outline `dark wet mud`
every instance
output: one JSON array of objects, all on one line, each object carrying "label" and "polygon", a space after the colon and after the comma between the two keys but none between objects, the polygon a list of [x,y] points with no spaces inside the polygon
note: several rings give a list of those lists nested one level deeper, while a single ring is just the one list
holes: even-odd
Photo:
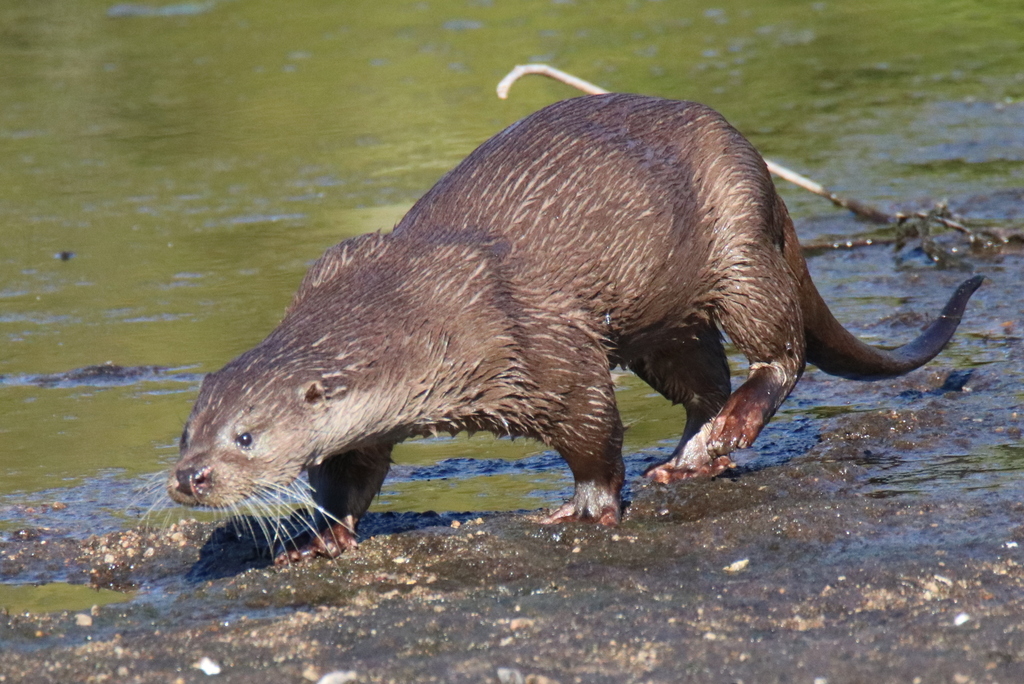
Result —
[{"label": "dark wet mud", "polygon": [[[991,277],[973,301],[955,347],[927,367],[897,380],[866,384],[834,379],[811,369],[755,448],[740,453],[738,469],[716,480],[652,486],[632,477],[629,508],[617,530],[583,525],[538,526],[535,513],[371,513],[363,523],[360,549],[339,559],[275,569],[242,527],[185,521],[163,529],[136,528],[84,538],[53,526],[21,528],[0,542],[0,578],[6,585],[64,583],[96,594],[95,605],[79,595],[82,608],[42,614],[11,610],[0,617],[0,682],[302,682],[337,673],[334,681],[541,682],[1024,682],[1024,500],[1021,391],[1024,363],[1019,295],[1020,255],[1001,254],[973,265]],[[845,269],[862,272],[858,286],[877,290],[892,278],[892,266],[869,271],[864,263],[891,263],[887,247],[811,262],[832,284],[825,298],[842,297]],[[928,320],[926,312],[902,311],[858,331],[882,338],[907,338]],[[894,291],[920,278],[940,302],[962,273],[904,272]],[[627,454],[631,474],[659,455]]]}]

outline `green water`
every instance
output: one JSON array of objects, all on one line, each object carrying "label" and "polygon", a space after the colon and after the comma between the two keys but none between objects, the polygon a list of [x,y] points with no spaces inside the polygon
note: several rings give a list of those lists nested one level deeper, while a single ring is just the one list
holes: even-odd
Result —
[{"label": "green water", "polygon": [[[870,201],[1021,185],[1024,149],[1000,143],[1007,124],[995,109],[1024,96],[1024,10],[1014,1],[759,2],[478,0],[397,2],[224,0],[190,4],[119,5],[91,0],[71,3],[9,0],[0,9],[0,376],[59,372],[109,361],[125,366],[155,364],[199,373],[215,369],[262,338],[275,325],[310,261],[343,237],[389,227],[436,179],[486,137],[543,105],[574,93],[539,77],[518,84],[508,102],[493,96],[496,82],[516,63],[547,61],[611,89],[701,100],[723,111],[766,155]],[[174,458],[176,439],[195,393],[194,383],[167,381],[106,388],[0,384],[0,495],[31,498],[36,491],[72,487],[109,471],[129,477],[159,470]],[[676,437],[683,417],[632,380],[622,393],[631,450]],[[557,482],[540,478],[532,484],[507,484],[512,496],[481,504],[477,483],[418,502],[414,486],[382,502],[397,507],[512,508]],[[399,462],[428,463],[455,453],[517,458],[539,450],[530,442],[484,441],[407,445],[398,451]],[[974,161],[942,152],[945,143],[971,143],[975,137],[994,151]],[[818,200],[787,189],[785,195],[797,217],[828,210]],[[975,100],[984,126],[976,133],[956,107]],[[61,250],[76,254],[68,262],[53,258]],[[95,504],[117,507],[123,494]]]},{"label": "green water", "polygon": [[93,606],[130,601],[133,594],[104,589],[98,589],[83,585],[76,585],[58,582],[54,582],[43,585],[10,585],[0,584],[0,609],[12,615],[24,612],[45,613],[61,610],[70,611],[87,611]]}]

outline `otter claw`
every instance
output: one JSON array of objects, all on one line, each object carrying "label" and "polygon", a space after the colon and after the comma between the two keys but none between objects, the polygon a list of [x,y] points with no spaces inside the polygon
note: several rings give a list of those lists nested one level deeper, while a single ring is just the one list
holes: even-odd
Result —
[{"label": "otter claw", "polygon": [[595,516],[578,512],[574,503],[569,501],[539,521],[544,525],[568,522],[591,522],[610,527],[618,526],[620,518],[620,513],[617,507],[609,506],[602,508],[599,515]]},{"label": "otter claw", "polygon": [[352,551],[358,546],[355,536],[346,526],[336,523],[314,536],[305,543],[292,549],[284,549],[278,552],[274,560],[275,566],[282,566],[307,561],[322,555],[332,559],[337,557],[347,550]]}]

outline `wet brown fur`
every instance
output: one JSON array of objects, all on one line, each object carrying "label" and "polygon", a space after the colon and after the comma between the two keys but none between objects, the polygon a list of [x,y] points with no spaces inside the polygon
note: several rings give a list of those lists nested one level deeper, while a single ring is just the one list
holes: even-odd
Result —
[{"label": "wet brown fur", "polygon": [[[307,469],[317,502],[345,526],[335,530],[343,548],[354,544],[352,531],[389,470],[391,445],[412,436],[469,429],[532,437],[559,451],[573,472],[577,492],[548,520],[583,519],[612,524],[618,521],[622,481],[622,426],[615,403],[610,367],[627,366],[668,399],[686,406],[685,432],[671,459],[648,474],[662,481],[719,472],[730,465],[729,452],[750,444],[792,389],[808,360],[844,377],[869,378],[897,375],[923,364],[945,346],[978,279],[962,286],[934,326],[909,345],[888,353],[859,343],[834,320],[810,280],[790,219],[758,152],[718,114],[702,105],[631,95],[601,95],[559,102],[515,124],[486,142],[421,197],[390,235],[362,235],[333,247],[311,268],[280,325],[260,344],[205,379],[182,440],[182,459],[167,485],[173,498],[189,505],[228,506],[268,486],[289,482]],[[732,394],[720,327],[751,362],[748,380]],[[254,439],[245,450],[235,440],[244,432]]]}]

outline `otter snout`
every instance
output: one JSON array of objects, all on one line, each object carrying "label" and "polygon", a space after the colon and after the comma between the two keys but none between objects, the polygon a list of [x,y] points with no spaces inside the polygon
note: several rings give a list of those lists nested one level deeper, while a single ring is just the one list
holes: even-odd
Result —
[{"label": "otter snout", "polygon": [[212,476],[212,469],[211,465],[191,464],[183,464],[177,467],[174,474],[177,483],[174,489],[191,502],[200,502],[208,492],[211,486]]},{"label": "otter snout", "polygon": [[167,490],[169,497],[177,503],[189,506],[207,506],[214,505],[213,500],[217,498],[217,494],[215,485],[220,478],[215,472],[214,465],[206,458],[193,458],[181,460],[171,473],[167,481]]},{"label": "otter snout", "polygon": [[169,497],[178,504],[211,508],[226,508],[246,499],[257,490],[261,471],[258,464],[254,464],[243,457],[218,451],[202,450],[185,455],[168,475],[166,482],[166,490]]}]

